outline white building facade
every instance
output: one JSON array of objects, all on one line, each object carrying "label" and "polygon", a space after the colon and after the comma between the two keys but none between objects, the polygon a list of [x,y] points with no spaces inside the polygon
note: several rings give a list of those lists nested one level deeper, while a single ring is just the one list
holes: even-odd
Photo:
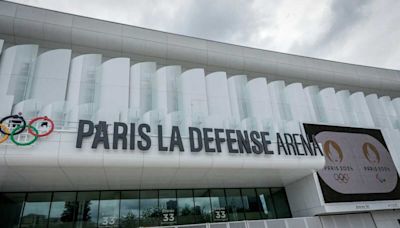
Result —
[{"label": "white building facade", "polygon": [[240,227],[400,227],[400,187],[398,171],[400,167],[400,71],[341,63],[244,47],[156,31],[6,2],[0,2],[0,227],[149,227],[153,226]]}]

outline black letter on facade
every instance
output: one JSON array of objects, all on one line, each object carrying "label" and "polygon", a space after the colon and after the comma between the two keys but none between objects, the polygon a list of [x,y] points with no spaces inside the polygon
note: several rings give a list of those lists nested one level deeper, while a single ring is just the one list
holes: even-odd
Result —
[{"label": "black letter on facade", "polygon": [[251,141],[252,141],[254,145],[253,144],[252,149],[253,153],[257,154],[261,154],[263,151],[263,147],[261,142],[259,141],[260,135],[257,131],[251,131],[250,134]]},{"label": "black letter on facade", "polygon": [[290,155],[290,151],[289,154],[288,153],[281,137],[279,133],[275,134],[277,135],[277,139],[278,151],[279,156],[281,153],[281,148],[283,148],[284,153],[285,151],[285,155],[289,155]]},{"label": "black letter on facade", "polygon": [[315,137],[315,135],[312,135],[312,139],[313,143],[314,152],[316,155],[316,149],[320,152],[321,156],[325,156],[324,155]]},{"label": "black letter on facade", "polygon": [[167,151],[168,149],[168,147],[164,146],[163,145],[163,137],[162,126],[160,125],[158,125],[158,147],[159,151]]},{"label": "black letter on facade", "polygon": [[309,141],[307,137],[307,141],[303,135],[300,135],[302,144],[306,155],[307,155],[307,150],[310,154],[311,155],[315,155],[312,149]]},{"label": "black letter on facade", "polygon": [[138,132],[140,137],[145,141],[145,145],[144,146],[142,141],[138,141],[138,148],[141,150],[149,150],[151,146],[151,138],[145,133],[149,133],[150,131],[151,130],[149,125],[147,124],[140,124],[138,127]]},{"label": "black letter on facade", "polygon": [[130,126],[130,150],[134,150],[135,148],[135,123],[131,123]]},{"label": "black letter on facade", "polygon": [[293,138],[295,147],[297,151],[297,154],[300,155],[305,155],[307,154],[300,153],[299,145],[301,145],[301,138],[299,142],[296,137],[296,136],[300,137],[300,134],[293,134]]},{"label": "black letter on facade", "polygon": [[268,147],[269,144],[270,146],[271,142],[271,141],[266,139],[265,136],[269,136],[269,132],[260,132],[261,138],[262,143],[264,148],[264,153],[267,154],[274,154],[274,152],[269,150]]},{"label": "black letter on facade", "polygon": [[212,132],[212,129],[210,128],[203,128],[204,142],[204,147],[206,152],[215,152],[215,148],[211,148],[210,145],[211,142],[214,141],[214,138],[209,136],[208,133]]},{"label": "black letter on facade", "polygon": [[288,148],[289,154],[291,154],[291,148],[293,149],[294,155],[297,155],[297,152],[295,147],[293,141],[292,135],[288,133],[284,133],[285,140],[287,148]]},{"label": "black letter on facade", "polygon": [[175,146],[178,146],[180,151],[183,152],[184,150],[184,149],[180,133],[179,128],[177,126],[173,126],[172,129],[170,145],[169,151],[173,151]]},{"label": "black letter on facade", "polygon": [[215,137],[217,152],[221,152],[222,151],[221,148],[221,143],[225,142],[226,141],[225,138],[221,138],[220,136],[221,135],[219,134],[224,132],[224,129],[214,129]]},{"label": "black letter on facade", "polygon": [[[191,152],[197,152],[201,151],[203,146],[202,141],[202,137],[201,130],[199,128],[193,127],[189,127],[189,132],[190,148]],[[195,147],[194,136],[193,132],[196,132],[197,136],[197,143],[198,147],[197,148]]]},{"label": "black letter on facade", "polygon": [[99,143],[102,142],[103,144],[105,149],[109,149],[108,129],[107,123],[104,121],[99,121],[99,124],[95,126],[96,130],[95,137],[92,144],[92,148],[95,149],[96,149]]},{"label": "black letter on facade", "polygon": [[251,153],[251,150],[249,136],[247,131],[243,131],[243,135],[242,132],[240,130],[236,130],[237,139],[238,143],[239,152],[242,153],[243,153],[243,147],[245,148],[246,152],[247,153]]},{"label": "black letter on facade", "polygon": [[[89,136],[93,135],[94,129],[94,125],[92,121],[86,120],[80,120],[79,122],[77,138],[76,144],[76,148],[81,148],[82,146],[82,142],[84,137],[91,137]],[[89,126],[88,127],[88,130],[85,132],[84,133],[85,125]]]},{"label": "black letter on facade", "polygon": [[236,142],[237,140],[235,138],[231,138],[231,134],[235,133],[235,130],[227,129],[226,132],[226,136],[228,148],[229,153],[238,153],[238,150],[237,149],[233,149],[233,148],[232,144]]},{"label": "black letter on facade", "polygon": [[[121,139],[123,143],[122,148],[123,149],[127,149],[127,132],[128,128],[126,124],[124,123],[118,122],[114,122],[113,142],[113,149],[118,149],[118,140],[120,140]],[[122,127],[122,131],[120,134],[119,130],[119,127]]]}]

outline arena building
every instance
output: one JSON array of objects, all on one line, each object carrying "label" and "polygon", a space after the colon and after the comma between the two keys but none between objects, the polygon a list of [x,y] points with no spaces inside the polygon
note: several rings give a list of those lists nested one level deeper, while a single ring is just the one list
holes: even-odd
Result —
[{"label": "arena building", "polygon": [[0,10],[0,227],[143,227],[158,226],[224,228],[302,227],[306,228],[357,227],[400,227],[400,187],[398,171],[400,166],[400,71],[336,62],[245,47],[146,29],[1,1]]}]

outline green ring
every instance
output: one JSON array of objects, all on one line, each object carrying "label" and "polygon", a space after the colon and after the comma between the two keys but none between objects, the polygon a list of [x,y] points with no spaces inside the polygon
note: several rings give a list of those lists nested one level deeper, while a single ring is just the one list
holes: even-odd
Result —
[{"label": "green ring", "polygon": [[[11,141],[15,144],[19,146],[27,146],[33,144],[38,138],[38,136],[34,136],[34,137],[31,141],[24,143],[17,142],[14,138],[14,133],[18,131],[18,130],[23,127],[20,126],[18,126],[11,132],[10,137]],[[37,135],[39,134],[38,130],[34,127],[30,125],[28,125],[25,127],[32,129],[36,134]]]}]

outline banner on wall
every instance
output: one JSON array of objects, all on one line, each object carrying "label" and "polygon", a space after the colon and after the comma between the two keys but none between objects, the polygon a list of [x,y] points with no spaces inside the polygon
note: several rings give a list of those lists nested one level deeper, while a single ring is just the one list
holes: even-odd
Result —
[{"label": "banner on wall", "polygon": [[371,129],[344,127],[312,124],[304,124],[304,128],[308,138],[311,140],[315,140],[322,146],[326,161],[325,167],[317,173],[323,196],[326,203],[346,202],[357,201],[392,200],[396,200],[400,199],[400,191],[399,176],[386,144],[380,130],[376,129]]}]

